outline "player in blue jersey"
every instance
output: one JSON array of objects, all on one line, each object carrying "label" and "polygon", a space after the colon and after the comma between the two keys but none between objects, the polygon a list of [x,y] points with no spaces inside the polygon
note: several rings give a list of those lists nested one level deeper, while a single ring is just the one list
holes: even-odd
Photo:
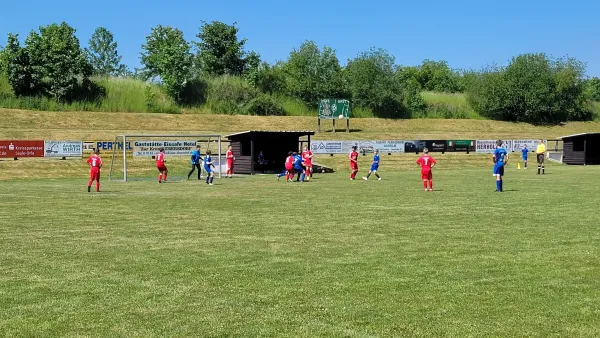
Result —
[{"label": "player in blue jersey", "polygon": [[528,156],[529,148],[528,150],[526,143],[521,150],[522,155],[522,159],[524,164],[524,169],[528,169]]},{"label": "player in blue jersey", "polygon": [[293,165],[294,172],[298,174],[296,181],[297,182],[301,181],[304,182],[305,176],[305,171],[302,162],[303,162],[302,157],[301,155],[295,152],[293,153],[294,161],[294,167]]},{"label": "player in blue jersey", "polygon": [[504,168],[508,161],[508,154],[506,150],[502,147],[503,141],[499,140],[495,142],[497,146],[493,156],[494,165],[493,174],[496,178],[496,192],[503,192],[503,184],[502,177],[504,174]]},{"label": "player in blue jersey", "polygon": [[377,172],[379,167],[380,161],[380,157],[379,153],[377,149],[374,150],[374,155],[372,164],[370,170],[367,175],[367,176],[362,178],[367,181],[371,174],[373,174],[379,179],[377,180],[381,180],[381,178],[378,174]]},{"label": "player in blue jersey", "polygon": [[207,174],[206,181],[207,184],[211,185],[213,184],[214,174],[214,165],[211,158],[211,151],[207,149],[206,154],[206,155],[203,162],[204,164],[204,168]]},{"label": "player in blue jersey", "polygon": [[200,164],[203,160],[200,154],[200,145],[197,145],[195,150],[192,151],[191,158],[191,162],[192,168],[187,177],[188,181],[196,169],[198,170],[198,174],[197,175],[199,181],[201,178],[201,169]]}]

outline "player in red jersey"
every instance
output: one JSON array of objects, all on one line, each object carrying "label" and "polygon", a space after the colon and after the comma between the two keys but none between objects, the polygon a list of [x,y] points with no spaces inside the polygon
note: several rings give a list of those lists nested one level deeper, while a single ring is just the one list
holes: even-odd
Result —
[{"label": "player in red jersey", "polygon": [[156,166],[159,172],[158,183],[167,182],[167,178],[168,170],[165,164],[165,159],[164,148],[159,148],[159,153],[155,156],[156,162]]},{"label": "player in red jersey", "polygon": [[304,167],[305,165],[307,181],[309,181],[312,176],[313,171],[312,167],[312,163],[313,153],[309,150],[307,146],[304,146],[303,149],[302,156]]},{"label": "player in red jersey", "polygon": [[86,162],[90,167],[90,179],[88,185],[88,192],[90,192],[92,184],[95,179],[96,183],[96,192],[99,192],[100,182],[99,184],[100,178],[100,170],[102,166],[102,161],[99,155],[99,151],[95,148],[92,155]]},{"label": "player in red jersey", "polygon": [[285,162],[286,176],[286,181],[290,183],[293,179],[294,175],[294,171],[293,167],[295,160],[293,154],[294,153],[290,151],[289,153],[288,151],[288,157],[287,157]]},{"label": "player in red jersey", "polygon": [[226,178],[228,177],[232,178],[235,158],[233,154],[232,147],[230,144],[226,153],[227,165]]},{"label": "player in red jersey", "polygon": [[428,154],[428,148],[424,148],[423,155],[415,162],[421,166],[421,174],[425,191],[433,191],[432,174],[431,168],[437,163],[435,159]]},{"label": "player in red jersey", "polygon": [[350,176],[350,180],[355,180],[356,175],[358,172],[358,157],[357,146],[353,146],[351,151],[349,155],[351,172]]}]

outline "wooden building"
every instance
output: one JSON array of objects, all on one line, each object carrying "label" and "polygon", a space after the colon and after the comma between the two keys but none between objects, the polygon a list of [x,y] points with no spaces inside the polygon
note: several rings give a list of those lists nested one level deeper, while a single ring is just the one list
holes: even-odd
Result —
[{"label": "wooden building", "polygon": [[563,163],[574,165],[600,165],[600,133],[583,133],[568,136],[560,137],[563,141]]},{"label": "wooden building", "polygon": [[300,138],[307,137],[308,146],[310,150],[310,136],[316,134],[312,131],[247,131],[225,136],[230,142],[235,159],[234,173],[243,174],[266,173],[280,172],[284,170],[284,163],[289,151],[301,151],[300,146]]}]

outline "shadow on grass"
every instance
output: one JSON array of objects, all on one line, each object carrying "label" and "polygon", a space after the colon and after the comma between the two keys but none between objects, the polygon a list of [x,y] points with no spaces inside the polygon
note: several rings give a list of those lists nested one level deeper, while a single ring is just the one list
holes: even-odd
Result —
[{"label": "shadow on grass", "polygon": [[[346,128],[344,127],[339,127],[341,128],[336,127],[335,132],[346,132]],[[354,129],[350,128],[349,131],[350,133],[361,132],[364,130],[360,129]],[[321,131],[327,133],[332,133],[334,132],[333,129],[331,129],[327,130]]]}]

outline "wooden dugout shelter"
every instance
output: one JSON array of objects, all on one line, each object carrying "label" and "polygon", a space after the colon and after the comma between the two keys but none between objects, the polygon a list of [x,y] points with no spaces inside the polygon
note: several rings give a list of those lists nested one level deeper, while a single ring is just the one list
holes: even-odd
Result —
[{"label": "wooden dugout shelter", "polygon": [[[310,150],[310,137],[316,133],[313,131],[246,131],[225,136],[230,142],[235,159],[234,173],[249,174],[272,172],[281,172],[284,168],[284,163],[289,151],[299,151],[300,138],[307,137],[308,146]],[[259,155],[262,151],[264,162],[259,163]]]},{"label": "wooden dugout shelter", "polygon": [[563,163],[573,165],[600,165],[600,132],[594,133],[583,133],[560,137],[559,139],[563,140]]}]

